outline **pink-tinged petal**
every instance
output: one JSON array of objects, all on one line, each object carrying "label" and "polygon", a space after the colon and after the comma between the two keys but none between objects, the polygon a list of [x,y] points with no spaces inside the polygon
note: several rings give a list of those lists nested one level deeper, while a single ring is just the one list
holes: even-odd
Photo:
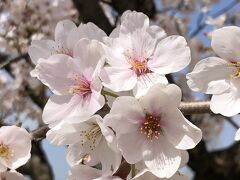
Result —
[{"label": "pink-tinged petal", "polygon": [[153,38],[158,40],[158,41],[166,37],[167,35],[165,31],[160,27],[155,25],[153,25],[149,27],[145,30],[153,37]]},{"label": "pink-tinged petal", "polygon": [[124,96],[117,98],[113,103],[113,104],[109,114],[105,116],[104,120],[104,124],[111,127],[117,134],[123,134],[135,131],[137,131],[139,127],[139,125],[145,117],[143,110],[136,99],[132,97],[128,96]]},{"label": "pink-tinged petal", "polygon": [[[109,127],[113,129],[114,131],[119,133],[120,134],[125,134],[130,132],[135,131],[138,129],[138,125],[137,127],[136,123],[131,122],[131,119],[127,119],[125,118],[127,117],[122,114],[107,114],[104,118],[104,124]],[[121,121],[123,120],[128,120],[123,123]]]},{"label": "pink-tinged petal", "polygon": [[145,169],[141,171],[131,180],[189,180],[188,176],[186,176],[178,172],[175,173],[172,177],[168,178],[159,178],[153,174],[147,169]]},{"label": "pink-tinged petal", "polygon": [[76,44],[74,48],[73,53],[74,58],[79,58],[75,60],[78,65],[78,67],[81,67],[81,69],[85,69],[89,68],[96,69],[96,67],[100,68],[99,69],[103,68],[100,66],[100,67],[96,66],[100,63],[103,65],[104,62],[102,62],[104,57],[104,52],[102,46],[99,41],[94,40],[90,40],[85,38],[80,40],[79,40]]},{"label": "pink-tinged petal", "polygon": [[112,107],[110,111],[110,114],[117,114],[126,116],[127,119],[126,120],[122,120],[122,122],[128,121],[132,123],[142,123],[138,121],[140,121],[145,118],[145,114],[137,99],[133,97],[129,96],[123,96],[116,98],[116,99],[113,103]]},{"label": "pink-tinged petal", "polygon": [[77,131],[75,127],[71,124],[63,121],[61,122],[49,130],[46,135],[47,138],[50,143],[56,145],[60,146],[61,145],[66,145],[73,144],[79,141],[79,131]]},{"label": "pink-tinged petal", "polygon": [[200,141],[202,138],[202,133],[200,129],[187,120],[177,108],[172,108],[171,110],[162,117],[162,127],[164,134],[174,147],[178,149],[185,150],[194,148]]},{"label": "pink-tinged petal", "polygon": [[93,95],[86,101],[84,99],[77,95],[72,96],[70,95],[62,96],[55,95],[51,96],[46,105],[43,112],[43,121],[47,124],[54,124],[60,121],[65,119],[67,122],[68,118],[66,117],[71,117],[78,116],[79,118],[78,120],[70,121],[73,122],[82,122],[80,121],[87,119],[85,118],[94,114],[94,113],[100,109],[101,109],[104,104],[104,100],[103,96],[95,97],[97,96]]},{"label": "pink-tinged petal", "polygon": [[109,36],[111,38],[115,38],[119,37],[120,29],[120,25],[115,28],[113,30]]},{"label": "pink-tinged petal", "polygon": [[166,38],[165,38],[158,43],[154,53],[153,58],[148,61],[148,66],[151,71],[161,74],[167,74],[175,72],[177,72],[183,69],[189,64],[191,59],[190,50],[184,37],[175,35],[174,36],[170,36]]},{"label": "pink-tinged petal", "polygon": [[120,32],[123,34],[131,33],[137,29],[142,28],[147,28],[149,25],[149,18],[144,14],[140,12],[132,11],[126,11],[122,14],[121,19]]},{"label": "pink-tinged petal", "polygon": [[215,30],[212,34],[212,40],[211,45],[216,54],[222,58],[232,62],[240,61],[240,50],[239,52],[240,46],[240,28],[236,26],[227,26],[229,27],[225,27]]},{"label": "pink-tinged petal", "polygon": [[7,166],[6,166],[4,161],[2,164],[2,161],[4,160],[0,159],[0,173],[6,171],[7,170]]},{"label": "pink-tinged petal", "polygon": [[116,92],[125,91],[127,91],[133,89],[137,82],[137,77],[135,73],[130,69],[114,67],[105,67],[101,72],[100,77],[103,82],[103,85],[108,88]]},{"label": "pink-tinged petal", "polygon": [[[82,161],[84,161],[84,163],[90,166],[93,166],[99,163],[100,162],[98,154],[98,146],[96,146],[93,150],[89,147],[92,145],[89,140],[88,142],[84,142],[84,144],[83,144],[80,142],[73,144],[72,144],[68,146],[66,159],[70,166],[74,166],[78,164]],[[97,138],[97,142],[99,143],[100,142],[102,137],[100,135],[100,138]],[[84,159],[84,157],[85,159],[87,154],[88,155],[87,159],[89,160]]]},{"label": "pink-tinged petal", "polygon": [[67,43],[67,41],[69,34],[72,30],[72,29],[77,28],[75,24],[72,21],[68,20],[64,20],[57,23],[59,24],[56,25],[55,32],[55,40],[59,45],[61,49],[65,49],[68,48]]},{"label": "pink-tinged petal", "polygon": [[106,176],[111,175],[117,171],[121,163],[122,157],[121,153],[115,151],[109,147],[105,139],[103,139],[101,143],[97,148],[98,148],[98,154],[100,163],[101,161],[102,171],[102,175]]},{"label": "pink-tinged petal", "polygon": [[7,172],[0,173],[0,179],[3,180],[24,180],[25,179],[23,175],[22,174],[15,171],[5,171]]},{"label": "pink-tinged petal", "polygon": [[150,153],[146,153],[143,160],[144,160],[145,164],[151,172],[155,175],[160,178],[168,178],[174,175],[177,171],[180,165],[181,161],[181,151],[175,148],[165,137],[161,136],[160,137],[157,141],[148,143],[148,146],[145,145],[146,150]]},{"label": "pink-tinged petal", "polygon": [[52,55],[56,53],[57,45],[54,41],[50,40],[35,40],[34,42],[33,40],[28,50],[29,55],[31,59],[34,64],[37,64],[38,60],[41,58],[47,59],[48,58]]},{"label": "pink-tinged petal", "polygon": [[128,68],[132,67],[131,66],[126,59],[126,58],[124,54],[125,50],[130,49],[131,47],[131,42],[129,38],[129,36],[124,36],[120,38],[110,39],[106,39],[107,43],[105,43],[109,46],[103,45],[103,47],[105,52],[106,58],[107,63],[111,65],[112,66]]},{"label": "pink-tinged petal", "polygon": [[142,152],[142,147],[144,143],[145,139],[140,132],[132,132],[125,134],[120,135],[122,136],[117,137],[118,148],[119,148],[124,158],[128,163],[133,164],[137,163],[138,162],[143,159]]},{"label": "pink-tinged petal", "polygon": [[164,84],[168,84],[168,81],[166,77],[165,76],[154,73],[148,73],[148,74],[141,76],[137,82],[137,83],[133,90],[133,93],[136,98],[138,98],[146,94],[149,89],[155,84],[160,83]]},{"label": "pink-tinged petal", "polygon": [[163,112],[169,108],[171,108],[178,107],[181,101],[181,91],[179,87],[173,84],[167,85],[167,86],[163,84],[154,84],[149,90],[146,95],[139,98],[139,101],[144,110],[148,113],[152,114],[159,115],[159,113]]},{"label": "pink-tinged petal", "polygon": [[69,94],[70,88],[74,83],[73,80],[73,75],[76,71],[74,67],[75,67],[75,63],[73,59],[66,55],[60,54],[56,55],[54,55],[46,59],[40,59],[34,71],[34,75],[32,72],[32,75],[36,76],[42,83],[46,85],[56,94],[60,95]]},{"label": "pink-tinged petal", "polygon": [[103,41],[103,38],[107,36],[106,33],[93,23],[90,22],[86,24],[80,24],[78,28],[75,28],[71,30],[69,34],[67,40],[68,47],[69,49],[73,49],[75,45],[80,39],[85,38],[92,40],[97,40],[101,42]]},{"label": "pink-tinged petal", "polygon": [[238,141],[240,140],[240,129],[238,129],[235,135],[235,140]]},{"label": "pink-tinged petal", "polygon": [[[126,48],[125,51],[127,50],[130,52],[125,52],[125,54],[129,54],[130,58],[138,59],[138,60],[151,59],[154,49],[155,51],[156,43],[157,39],[155,39],[145,30],[147,29],[141,28],[143,29],[138,29],[132,33],[131,34],[123,35],[127,38],[131,40],[131,46],[130,48]],[[122,35],[121,39],[123,37]]]},{"label": "pink-tinged petal", "polygon": [[223,93],[224,94],[213,95],[210,102],[210,108],[215,114],[219,113],[225,116],[229,116],[227,117],[233,116],[239,113],[240,113],[240,83],[239,79],[233,79],[231,82],[231,86],[229,90]]},{"label": "pink-tinged petal", "polygon": [[93,180],[99,177],[101,177],[102,173],[101,175],[101,170],[84,165],[80,165],[82,164],[78,165],[77,165],[71,168],[69,178],[68,176],[69,180],[80,180],[79,178],[80,176],[82,180]]},{"label": "pink-tinged petal", "polygon": [[195,66],[192,72],[187,74],[186,77],[188,79],[187,83],[190,88],[194,91],[198,91],[203,92],[209,94],[219,94],[229,89],[230,85],[230,76],[232,72],[232,67],[229,67],[226,61],[217,57],[209,57],[198,62]]}]

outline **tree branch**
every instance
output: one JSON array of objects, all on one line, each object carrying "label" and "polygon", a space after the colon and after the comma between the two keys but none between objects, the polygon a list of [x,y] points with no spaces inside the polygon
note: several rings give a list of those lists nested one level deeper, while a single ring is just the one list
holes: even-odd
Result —
[{"label": "tree branch", "polygon": [[[208,101],[198,101],[194,102],[181,102],[179,108],[182,112],[182,113],[186,115],[195,114],[207,113],[211,113],[210,106],[210,102]],[[32,137],[32,140],[37,141],[41,140],[46,137],[46,134],[49,129],[50,128],[46,125],[45,125],[41,127],[40,128],[35,130],[30,133]],[[99,111],[97,112],[103,116],[107,114],[109,112],[104,109],[103,110],[103,114],[101,114],[101,111]]]},{"label": "tree branch", "polygon": [[208,113],[212,113],[210,109],[210,102],[208,101],[197,101],[193,102],[181,102],[180,106],[179,107],[180,111],[182,111],[182,113],[186,115],[197,114]]}]

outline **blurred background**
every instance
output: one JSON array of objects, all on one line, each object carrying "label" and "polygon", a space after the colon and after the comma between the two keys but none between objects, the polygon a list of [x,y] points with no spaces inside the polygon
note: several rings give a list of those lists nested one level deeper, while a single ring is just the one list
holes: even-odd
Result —
[{"label": "blurred background", "polygon": [[[47,88],[36,79],[31,77],[29,73],[34,67],[27,53],[31,41],[41,39],[53,39],[55,25],[59,20],[68,19],[73,21],[77,24],[89,22],[93,22],[108,34],[119,24],[120,17],[123,12],[128,9],[142,12],[149,16],[151,23],[161,26],[170,35],[176,34],[184,36],[187,40],[192,52],[192,62],[187,68],[180,72],[168,76],[169,81],[178,85],[182,88],[183,94],[183,101],[208,100],[209,96],[199,93],[193,93],[187,86],[185,76],[186,73],[191,71],[196,63],[201,59],[208,56],[216,56],[211,49],[210,43],[211,31],[218,28],[229,25],[240,26],[240,1],[236,0],[0,0],[0,121],[1,125],[14,124],[20,125],[32,131],[44,125],[41,118],[43,108],[47,100],[51,93]],[[194,149],[189,151],[190,158],[188,165],[181,170],[193,179],[198,180],[240,180],[240,143],[234,141],[234,136],[236,131],[240,126],[240,115],[228,119],[220,115],[206,114],[197,114],[186,117],[203,130],[203,139],[199,145]],[[51,145],[45,140],[33,142],[32,155],[32,159],[24,166],[17,170],[27,176],[26,179],[39,180],[66,180],[69,168],[65,159],[66,153],[65,147],[59,147]]]}]

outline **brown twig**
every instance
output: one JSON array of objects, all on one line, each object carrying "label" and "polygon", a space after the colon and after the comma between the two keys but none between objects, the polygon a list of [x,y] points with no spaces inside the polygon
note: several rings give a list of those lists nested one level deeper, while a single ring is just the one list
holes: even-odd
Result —
[{"label": "brown twig", "polygon": [[37,141],[41,140],[46,137],[46,133],[48,132],[49,128],[47,125],[45,125],[35,130],[30,133],[32,138],[32,140]]},{"label": "brown twig", "polygon": [[210,109],[210,102],[208,101],[197,101],[193,102],[181,102],[180,106],[179,107],[180,111],[182,111],[182,113],[186,115],[197,114],[208,113],[212,113]]}]

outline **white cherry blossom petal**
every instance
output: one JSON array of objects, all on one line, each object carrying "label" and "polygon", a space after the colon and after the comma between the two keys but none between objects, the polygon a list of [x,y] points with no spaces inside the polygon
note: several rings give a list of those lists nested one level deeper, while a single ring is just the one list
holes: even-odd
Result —
[{"label": "white cherry blossom petal", "polygon": [[168,108],[177,107],[180,105],[181,99],[181,91],[179,87],[173,84],[168,85],[160,84],[156,84],[150,88],[146,95],[140,98],[139,101],[141,105],[144,109],[147,112],[153,114],[158,114],[162,111],[168,109]]},{"label": "white cherry blossom petal", "polygon": [[71,29],[73,29],[77,28],[75,24],[72,21],[68,20],[64,20],[57,23],[59,24],[56,25],[55,32],[55,40],[58,44],[62,45],[62,48],[66,48],[68,47],[67,45],[67,41],[69,33],[73,30]]},{"label": "white cherry blossom petal", "polygon": [[125,91],[131,90],[135,86],[137,82],[137,78],[133,71],[131,69],[127,69],[114,67],[105,67],[103,71],[101,71],[100,77],[103,82],[102,84],[106,87],[116,92]]},{"label": "white cherry blossom petal", "polygon": [[107,36],[106,33],[97,26],[94,24],[90,22],[86,23],[88,24],[80,24],[78,28],[75,28],[71,30],[68,37],[67,38],[67,44],[69,49],[74,49],[75,44],[81,39],[83,38],[87,38],[91,40],[97,40],[101,42],[103,41],[103,38]]},{"label": "white cherry blossom petal", "polygon": [[200,129],[186,119],[182,114],[177,108],[173,108],[175,109],[172,109],[167,113],[163,117],[162,122],[163,126],[162,128],[164,132],[164,133],[170,142],[178,149],[185,150],[194,148],[200,141],[202,138],[202,133]]},{"label": "white cherry blossom petal", "polygon": [[58,54],[52,56],[47,59],[40,59],[34,71],[34,74],[32,73],[34,76],[38,78],[41,82],[49,87],[55,94],[60,95],[64,95],[69,94],[70,88],[70,87],[73,83],[73,77],[75,64],[73,59],[66,55],[60,54],[62,55]]},{"label": "white cherry blossom petal", "polygon": [[142,140],[142,134],[140,134],[140,132],[133,131],[126,134],[122,134],[121,136],[117,137],[118,145],[118,147],[122,153],[123,156],[128,163],[133,164],[137,163],[138,162],[143,159],[142,154],[142,147],[144,143]]},{"label": "white cherry blossom petal", "polygon": [[198,91],[203,92],[209,94],[218,94],[222,93],[230,88],[230,76],[233,68],[228,66],[228,62],[222,59],[215,57],[211,57],[202,60],[198,62],[195,66],[193,70],[193,72],[187,74],[186,78],[188,79],[187,83],[190,88],[195,91]]},{"label": "white cherry blossom petal", "polygon": [[36,40],[31,42],[31,45],[28,50],[28,53],[31,59],[34,64],[37,64],[38,60],[42,58],[45,59],[46,59],[52,55],[56,53],[57,45],[54,41],[50,40]]},{"label": "white cherry blossom petal", "polygon": [[240,28],[236,26],[227,26],[213,31],[212,36],[212,40],[211,45],[216,54],[222,58],[232,62],[240,61],[240,50],[239,52],[240,46]]},{"label": "white cherry blossom petal", "polygon": [[139,80],[133,90],[133,93],[136,98],[139,98],[147,93],[148,90],[155,84],[160,83],[164,84],[168,84],[168,81],[166,77],[165,76],[153,73],[148,73],[148,74],[144,76],[139,78],[140,80],[140,82]]},{"label": "white cherry blossom petal", "polygon": [[174,36],[170,36],[166,38],[165,38],[158,43],[152,59],[151,58],[148,62],[149,69],[154,72],[161,74],[167,74],[179,71],[183,69],[189,64],[191,59],[190,50],[184,37],[175,35]]},{"label": "white cherry blossom petal", "polygon": [[92,97],[86,102],[79,96],[73,96],[69,95],[63,96],[54,95],[52,96],[51,96],[46,105],[43,112],[43,121],[47,124],[54,124],[58,122],[60,122],[60,120],[67,119],[67,117],[72,117],[77,116],[79,117],[77,121],[77,122],[81,122],[81,121],[86,119],[86,117],[93,115],[97,110],[101,109],[104,104],[104,100],[103,96],[99,96],[98,98],[94,96],[90,96]]},{"label": "white cherry blossom petal", "polygon": [[213,112],[217,114],[218,113],[222,114],[222,115],[230,117],[231,116],[233,116],[239,113],[240,111],[240,83],[239,79],[233,79],[231,83],[231,88],[227,91],[221,94],[213,95],[210,102],[210,107]]},{"label": "white cherry blossom petal", "polygon": [[[145,164],[151,172],[155,175],[160,178],[168,178],[174,175],[178,169],[180,165],[181,161],[181,154],[180,150],[175,149],[171,143],[169,143],[165,137],[162,136],[159,138],[157,143],[153,143],[152,146],[147,145],[149,146],[146,147],[149,152],[150,150],[150,153],[144,157]],[[151,148],[149,150],[149,147],[153,147]]]},{"label": "white cherry blossom petal", "polygon": [[140,12],[132,11],[125,11],[121,17],[121,23],[120,32],[124,34],[130,33],[134,31],[139,28],[149,27],[149,18],[144,14]]},{"label": "white cherry blossom petal", "polygon": [[[103,57],[104,58],[102,45],[98,41],[94,40],[91,40],[84,38],[80,40],[76,43],[76,44],[73,51],[73,55],[76,59],[77,58],[75,61],[77,61],[78,65],[81,69],[88,68],[96,69],[96,68],[99,63],[103,65],[104,62],[100,62],[103,61]],[[99,69],[102,67],[98,67]]]},{"label": "white cherry blossom petal", "polygon": [[23,175],[22,174],[17,172],[18,171],[5,171],[7,172],[0,173],[0,179],[3,180],[24,180],[25,179]]},{"label": "white cherry blossom petal", "polygon": [[70,171],[69,180],[94,180],[98,178],[99,177],[101,177],[102,173],[101,175],[101,170],[84,165],[75,165],[77,166],[73,166]]},{"label": "white cherry blossom petal", "polygon": [[189,180],[188,176],[182,174],[178,172],[175,173],[172,177],[168,178],[159,178],[153,174],[147,169],[145,169],[141,171],[131,180]]}]

